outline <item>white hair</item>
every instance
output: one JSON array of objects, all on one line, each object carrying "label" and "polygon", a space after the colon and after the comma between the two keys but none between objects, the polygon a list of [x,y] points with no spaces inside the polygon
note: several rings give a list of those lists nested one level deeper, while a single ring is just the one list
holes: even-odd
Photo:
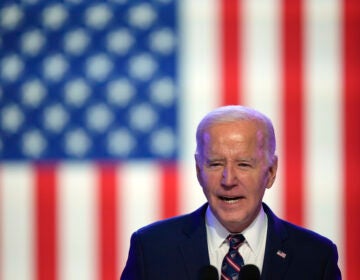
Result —
[{"label": "white hair", "polygon": [[266,151],[266,156],[269,162],[272,163],[274,158],[276,147],[276,142],[274,130],[273,125],[271,121],[267,116],[260,112],[254,109],[248,107],[237,105],[230,105],[217,108],[211,111],[207,114],[203,118],[198,125],[196,133],[196,155],[199,155],[200,149],[203,145],[203,135],[208,128],[213,124],[240,121],[254,121],[260,124],[263,128]]}]

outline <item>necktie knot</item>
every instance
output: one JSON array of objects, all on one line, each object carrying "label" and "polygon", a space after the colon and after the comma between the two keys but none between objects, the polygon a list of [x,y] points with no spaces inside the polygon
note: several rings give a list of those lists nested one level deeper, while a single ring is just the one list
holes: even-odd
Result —
[{"label": "necktie knot", "polygon": [[242,234],[238,234],[232,235],[231,233],[227,238],[229,241],[229,245],[231,249],[236,250],[240,247],[245,240],[244,236]]}]

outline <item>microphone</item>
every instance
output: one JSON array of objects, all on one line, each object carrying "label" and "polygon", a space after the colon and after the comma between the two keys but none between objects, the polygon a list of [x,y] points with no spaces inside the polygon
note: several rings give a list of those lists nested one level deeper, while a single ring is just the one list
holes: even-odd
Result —
[{"label": "microphone", "polygon": [[239,275],[239,280],[259,280],[260,278],[260,272],[257,266],[252,264],[247,264],[249,265],[244,265],[241,269]]},{"label": "microphone", "polygon": [[207,265],[203,267],[202,267],[199,272],[199,280],[218,280],[219,278],[217,269],[213,266],[211,265]]}]

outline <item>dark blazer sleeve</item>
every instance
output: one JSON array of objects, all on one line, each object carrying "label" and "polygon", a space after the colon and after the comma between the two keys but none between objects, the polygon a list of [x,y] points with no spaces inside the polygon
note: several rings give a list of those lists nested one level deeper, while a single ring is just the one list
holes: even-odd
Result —
[{"label": "dark blazer sleeve", "polygon": [[131,237],[129,254],[128,257],[125,268],[124,269],[120,278],[122,280],[138,280],[145,279],[144,265],[143,254],[141,248],[141,243],[140,245],[138,234],[135,232]]},{"label": "dark blazer sleeve", "polygon": [[307,229],[295,225],[280,219],[276,217],[268,207],[264,204],[263,206],[268,218],[268,229],[263,268],[261,278],[263,280],[279,279],[290,280],[337,280],[341,279],[341,273],[338,264],[338,254],[336,246],[331,240]]},{"label": "dark blazer sleeve", "polygon": [[206,237],[205,218],[206,205],[189,214],[157,222],[140,229],[131,235],[130,248],[127,262],[120,279],[125,280],[166,280],[170,279],[175,280],[197,280],[199,271],[203,266],[209,264],[209,260]]}]

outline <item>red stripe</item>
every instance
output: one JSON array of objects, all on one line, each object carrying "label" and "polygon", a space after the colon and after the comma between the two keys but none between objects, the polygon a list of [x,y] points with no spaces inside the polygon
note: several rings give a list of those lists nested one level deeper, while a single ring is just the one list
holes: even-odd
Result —
[{"label": "red stripe", "polygon": [[303,52],[302,47],[302,36],[303,32],[302,27],[303,8],[301,4],[301,0],[290,0],[292,1],[282,0],[283,12],[282,16],[283,24],[283,34],[284,38],[283,45],[283,67],[284,77],[283,86],[284,90],[283,97],[284,142],[284,170],[285,196],[284,203],[285,215],[287,219],[299,225],[303,225],[303,166],[304,162],[303,157],[304,152],[303,143],[303,73],[302,56]]},{"label": "red stripe", "polygon": [[178,199],[179,201],[178,188],[178,174],[177,165],[174,163],[162,163],[162,184],[161,182],[162,189],[161,193],[162,195],[162,215],[161,213],[162,218],[166,218],[174,216],[179,214],[179,204]]},{"label": "red stripe", "polygon": [[36,266],[37,280],[53,280],[57,279],[57,248],[56,244],[57,236],[57,214],[56,207],[57,209],[56,192],[56,169],[54,165],[50,164],[39,164],[34,166],[36,175],[35,182],[35,206],[36,228]]},{"label": "red stripe", "polygon": [[100,237],[99,239],[100,249],[99,247],[100,255],[100,279],[114,279],[118,278],[117,271],[117,267],[118,263],[117,258],[117,244],[118,232],[116,227],[117,221],[117,187],[116,164],[105,163],[98,166],[99,172],[99,210],[100,214],[99,225],[99,233]]},{"label": "red stripe", "polygon": [[241,21],[241,14],[240,10],[241,6],[241,1],[237,0],[227,0],[225,1],[220,1],[220,8],[221,12],[220,16],[220,20],[222,39],[222,51],[221,58],[222,64],[221,68],[222,74],[222,99],[221,103],[224,105],[233,104],[238,104],[241,102],[239,85],[241,84],[240,78],[240,69],[239,65],[241,65],[240,58],[240,45],[241,47],[240,40],[241,37],[239,25]]},{"label": "red stripe", "polygon": [[360,209],[359,199],[360,195],[360,167],[359,163],[360,157],[360,127],[359,123],[360,119],[360,2],[357,0],[344,0],[344,12],[343,16],[344,20],[344,98],[344,119],[345,123],[344,144],[344,161],[345,165],[344,176],[345,183],[344,205],[345,229],[346,275],[348,280],[354,280],[359,278],[360,274],[360,244],[359,240],[360,232],[360,219],[358,216]]}]

